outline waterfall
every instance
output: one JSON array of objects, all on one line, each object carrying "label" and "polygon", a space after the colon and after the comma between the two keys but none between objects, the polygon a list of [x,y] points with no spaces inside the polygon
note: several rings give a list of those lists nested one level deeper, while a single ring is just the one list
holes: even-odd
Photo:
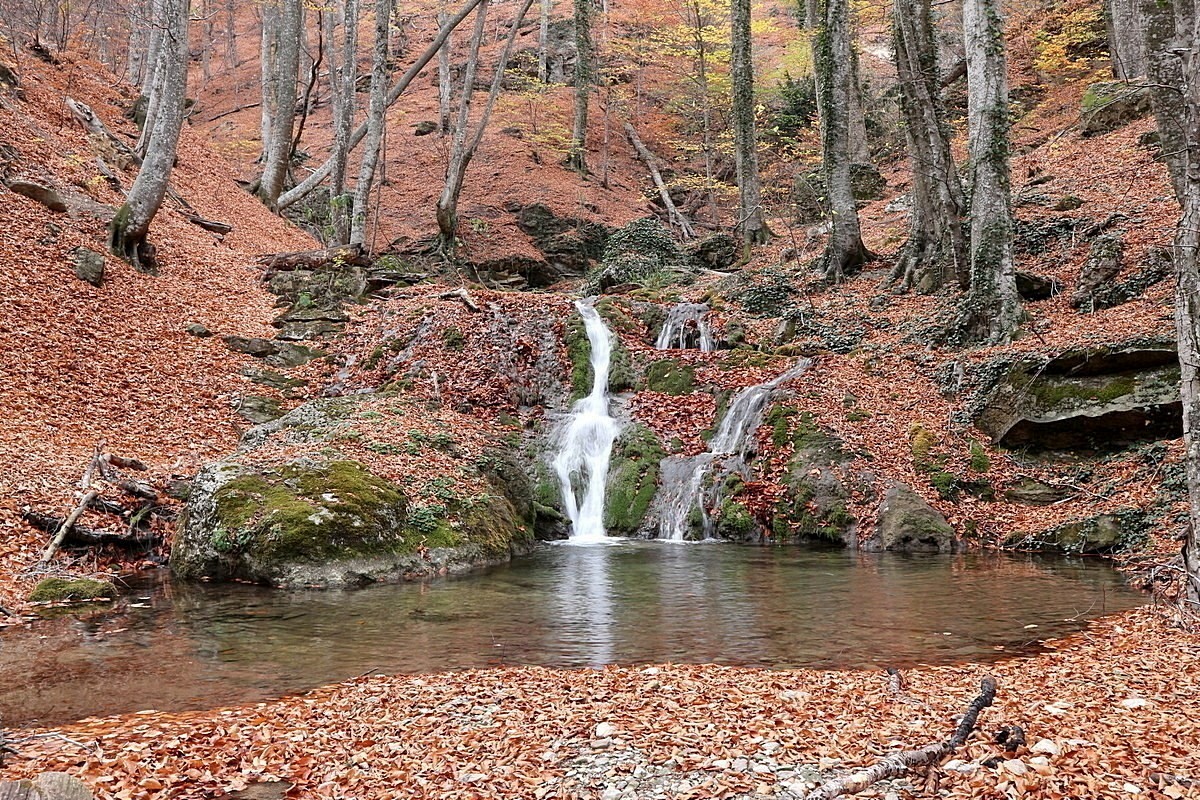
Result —
[{"label": "waterfall", "polygon": [[593,383],[589,395],[576,402],[560,435],[558,452],[553,462],[560,484],[566,514],[571,522],[571,540],[578,542],[603,541],[607,539],[603,518],[606,483],[613,444],[619,431],[619,424],[609,414],[608,382],[612,347],[611,335],[595,307],[594,300],[579,300],[576,306],[583,320],[589,344]]},{"label": "waterfall", "polygon": [[[661,470],[661,486],[656,504],[660,538],[678,541],[688,539],[693,532],[698,530],[706,540],[713,537],[714,526],[707,509],[708,504],[719,505],[722,499],[724,478],[735,473],[746,476],[748,459],[754,455],[754,434],[761,424],[768,404],[776,390],[785,383],[803,373],[812,362],[803,359],[790,369],[768,382],[745,388],[733,397],[717,431],[710,440],[708,452],[690,457],[674,456],[664,460]],[[706,486],[712,482],[712,493],[706,493]],[[709,481],[715,470],[715,481]]]},{"label": "waterfall", "polygon": [[703,352],[713,352],[717,348],[708,321],[709,306],[703,304],[689,303],[679,303],[672,307],[656,341],[656,349],[698,349]]}]

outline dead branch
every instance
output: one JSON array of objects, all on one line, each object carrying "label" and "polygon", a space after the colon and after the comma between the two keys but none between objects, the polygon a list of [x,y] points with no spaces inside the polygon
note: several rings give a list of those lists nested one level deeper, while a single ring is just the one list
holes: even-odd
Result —
[{"label": "dead branch", "polygon": [[467,309],[473,313],[477,313],[481,310],[464,286],[457,289],[439,294],[437,299],[447,300],[456,299],[460,300]]},{"label": "dead branch", "polygon": [[184,211],[182,214],[187,221],[202,228],[203,229],[220,235],[224,235],[229,233],[233,230],[233,226],[228,223],[207,219],[195,213]]},{"label": "dead branch", "polygon": [[950,738],[941,743],[929,745],[923,748],[905,751],[889,756],[871,767],[859,770],[841,778],[828,781],[809,794],[805,800],[831,800],[841,796],[860,792],[881,780],[897,777],[918,766],[936,763],[964,744],[977,725],[979,714],[994,702],[996,691],[996,679],[989,676],[982,679],[979,694],[972,702]]},{"label": "dead branch", "polygon": [[661,200],[668,213],[668,218],[672,225],[679,228],[682,238],[686,240],[695,238],[695,231],[691,223],[678,209],[671,198],[657,165],[657,159],[642,142],[635,129],[631,123],[625,123],[624,128],[626,135],[638,156],[647,168],[658,191]]},{"label": "dead branch", "polygon": [[234,108],[217,114],[209,118],[207,121],[212,122],[239,112],[245,110],[261,106],[261,102],[254,102],[252,103],[240,105]]},{"label": "dead branch", "polygon": [[138,471],[148,471],[147,465],[138,459],[120,456],[110,453],[106,453],[103,457],[105,461],[115,467],[122,469],[128,469]]},{"label": "dead branch", "polygon": [[116,485],[123,491],[135,497],[153,502],[158,502],[158,493],[153,487],[146,483],[129,479],[117,481]]},{"label": "dead branch", "polygon": [[39,562],[42,566],[48,564],[59,549],[81,515],[88,506],[100,493],[94,489],[87,492],[81,501],[64,521],[53,538],[44,550]]},{"label": "dead branch", "polygon": [[[123,548],[136,549],[150,547],[159,543],[162,537],[155,533],[139,533],[134,527],[129,535],[96,530],[76,524],[72,527],[62,543],[62,547],[112,545]],[[61,528],[64,522],[61,518],[30,511],[22,514],[22,518],[35,528],[48,532],[55,532]]]}]

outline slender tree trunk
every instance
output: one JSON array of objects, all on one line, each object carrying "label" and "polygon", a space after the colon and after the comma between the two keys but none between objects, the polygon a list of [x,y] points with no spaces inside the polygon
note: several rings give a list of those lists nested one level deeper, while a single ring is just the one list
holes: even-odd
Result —
[{"label": "slender tree trunk", "polygon": [[744,255],[747,259],[753,246],[766,243],[771,235],[764,219],[761,197],[761,188],[758,167],[751,32],[751,0],[731,0],[731,48],[732,120],[740,204],[738,221],[745,249]]},{"label": "slender tree trunk", "polygon": [[[437,36],[416,61],[387,93],[386,106],[390,107],[404,92],[411,83],[437,54],[451,32],[480,4],[483,0],[466,0],[464,6],[439,31]],[[305,196],[324,181],[333,169],[333,160],[332,156],[297,186],[280,196],[277,206],[281,211]],[[347,150],[353,150],[367,134],[367,124],[362,124],[351,133]]]},{"label": "slender tree trunk", "polygon": [[908,241],[901,251],[892,275],[902,289],[930,293],[936,291],[956,276],[964,290],[969,284],[966,243],[962,217],[965,210],[964,194],[953,159],[945,123],[940,90],[935,31],[931,17],[930,0],[895,0],[894,11],[895,54],[900,93],[900,102],[913,174],[910,192],[912,206]]},{"label": "slender tree trunk", "polygon": [[552,0],[540,0],[538,54],[538,80],[543,84],[549,83],[550,78],[549,69],[549,25],[552,8]]},{"label": "slender tree trunk", "polygon": [[[342,8],[342,30],[341,53],[334,71],[332,93],[332,111],[334,127],[333,163],[330,188],[330,213],[333,244],[345,244],[349,242],[350,232],[350,214],[353,202],[352,196],[346,193],[346,176],[349,142],[355,107],[355,85],[357,77],[358,17],[358,0],[344,0]],[[332,32],[329,37],[329,47],[334,49]]]},{"label": "slender tree trunk", "polygon": [[146,46],[147,36],[146,11],[140,3],[131,2],[127,16],[129,29],[128,46],[128,57],[126,67],[126,78],[128,83],[140,85],[145,68]]},{"label": "slender tree trunk", "polygon": [[236,21],[236,0],[226,0],[225,9],[225,26],[226,30],[225,55],[226,68],[233,69],[237,64]]},{"label": "slender tree trunk", "polygon": [[821,122],[826,190],[832,220],[828,243],[821,263],[827,280],[835,284],[858,272],[864,263],[874,258],[863,243],[857,208],[852,189],[849,132],[849,116],[851,108],[851,48],[848,0],[826,0],[824,25],[817,37],[817,77],[822,104]]},{"label": "slender tree trunk", "polygon": [[1113,76],[1121,80],[1129,80],[1146,75],[1146,64],[1145,44],[1138,7],[1140,0],[1105,0],[1104,6]]},{"label": "slender tree trunk", "polygon": [[278,96],[278,35],[280,11],[277,0],[266,0],[258,7],[261,18],[260,60],[260,70],[262,90],[262,99],[260,107],[261,142],[261,162],[265,164],[270,149]]},{"label": "slender tree trunk", "polygon": [[[265,145],[265,162],[258,195],[268,207],[275,208],[289,172],[295,114],[302,24],[301,0],[278,0],[279,4],[276,43],[276,60],[274,72],[273,110],[269,138]],[[267,98],[264,86],[264,103]]]},{"label": "slender tree trunk", "polygon": [[859,68],[858,50],[853,46],[853,33],[851,37],[849,98],[850,102],[849,129],[849,146],[851,163],[867,165],[871,163],[871,156],[867,131],[865,99]]},{"label": "slender tree trunk", "polygon": [[1185,573],[1185,597],[1193,614],[1200,612],[1200,23],[1200,11],[1193,0],[1143,0],[1141,19],[1149,77],[1155,85],[1152,98],[1164,144],[1164,150],[1182,212],[1176,231],[1173,256],[1176,271],[1175,316],[1181,372],[1181,393],[1189,503],[1189,521],[1182,550]]},{"label": "slender tree trunk", "polygon": [[1011,208],[1008,135],[1009,129],[1008,91],[1002,14],[999,0],[965,0],[963,21],[968,81],[968,116],[970,151],[970,287],[963,301],[962,332],[968,340],[993,343],[1008,342],[1021,319],[1022,312],[1016,287],[1013,254],[1013,224]]},{"label": "slender tree trunk", "polygon": [[144,160],[124,203],[109,225],[109,244],[113,253],[126,259],[138,269],[153,272],[156,267],[153,248],[147,241],[149,227],[158,210],[167,191],[182,125],[187,76],[188,32],[188,0],[160,0],[156,25],[164,33],[158,52],[156,91],[162,95],[158,103],[159,110],[149,135]]},{"label": "slender tree trunk", "polygon": [[[811,56],[815,71],[819,71],[818,62],[818,49],[820,32],[824,24],[823,13],[823,7],[820,0],[803,0],[804,4],[805,18],[804,28],[809,32]],[[817,109],[818,133],[821,129],[821,118],[824,106],[822,81],[818,78],[814,80],[814,91]]]},{"label": "slender tree trunk", "polygon": [[389,37],[392,0],[375,0],[375,32],[366,141],[360,164],[359,176],[354,193],[350,240],[350,244],[362,244],[365,240],[367,208],[382,144],[387,106],[386,99],[388,72]]},{"label": "slender tree trunk", "polygon": [[[450,56],[450,52],[453,46],[452,39],[448,37],[446,43],[438,52],[438,96],[439,118],[439,135],[444,136],[450,132],[451,126],[451,114],[452,82]],[[443,5],[438,16],[439,27],[444,26],[448,18],[448,13]]]},{"label": "slender tree trunk", "polygon": [[586,145],[589,101],[594,80],[594,50],[591,28],[593,9],[593,0],[574,0],[575,22],[576,60],[574,79],[575,98],[572,137],[567,162],[567,166],[581,175],[586,175],[588,171],[586,159]]}]

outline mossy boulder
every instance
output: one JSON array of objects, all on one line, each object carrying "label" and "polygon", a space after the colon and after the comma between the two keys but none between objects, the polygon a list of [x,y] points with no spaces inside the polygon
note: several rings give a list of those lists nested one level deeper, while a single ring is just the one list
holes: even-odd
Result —
[{"label": "mossy boulder", "polygon": [[863,545],[865,550],[950,553],[957,547],[954,530],[942,514],[930,505],[906,484],[896,483],[887,491],[879,508],[877,529],[871,539]]},{"label": "mossy boulder", "polygon": [[585,291],[592,294],[606,291],[618,286],[662,284],[691,281],[698,267],[684,252],[669,230],[653,217],[646,217],[632,222],[611,234],[605,246],[602,261],[598,268],[588,275]]},{"label": "mossy boulder", "polygon": [[58,603],[100,601],[113,600],[117,595],[117,590],[111,582],[86,578],[47,578],[38,583],[27,600],[32,603]]},{"label": "mossy boulder", "polygon": [[1084,136],[1098,135],[1112,131],[1146,115],[1151,111],[1150,91],[1148,87],[1121,81],[1109,81],[1091,84],[1081,102],[1081,129]]},{"label": "mossy boulder", "polygon": [[[840,439],[819,427],[810,414],[802,413],[787,405],[776,405],[768,413],[764,421],[771,427],[773,448],[784,448],[791,444],[793,452],[784,481],[788,491],[775,503],[771,525],[771,535],[779,541],[813,541],[846,544],[854,543],[857,520],[848,512],[847,503],[851,493],[845,482],[846,466],[851,462],[851,456]],[[863,475],[858,479],[867,489],[870,481]]]},{"label": "mossy boulder", "polygon": [[1179,368],[1173,343],[1088,348],[1065,352],[1053,358],[1031,356],[995,366],[993,383],[975,409],[974,423],[991,436],[994,444],[1009,448],[1058,451],[1108,449],[1148,441],[1177,438],[1182,434],[1182,412],[1179,397]]},{"label": "mossy boulder", "polygon": [[627,425],[614,444],[608,477],[605,506],[605,526],[610,534],[633,535],[641,529],[657,490],[661,461],[667,456],[656,435],[646,426],[639,424]]},{"label": "mossy boulder", "polygon": [[1140,546],[1145,540],[1150,522],[1148,514],[1140,509],[1128,508],[1109,513],[1100,514],[1066,523],[1033,535],[1015,535],[1006,542],[1006,546],[1021,549],[1031,549],[1069,554],[1108,554],[1127,551]]},{"label": "mossy boulder", "polygon": [[684,395],[691,394],[695,389],[695,369],[691,365],[670,359],[663,359],[651,363],[646,369],[646,390],[654,392],[658,392],[670,395]]}]

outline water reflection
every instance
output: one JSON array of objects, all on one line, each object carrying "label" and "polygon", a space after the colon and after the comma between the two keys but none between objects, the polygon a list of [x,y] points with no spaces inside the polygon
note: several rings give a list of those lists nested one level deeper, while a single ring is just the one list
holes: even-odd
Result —
[{"label": "water reflection", "polygon": [[425,672],[533,663],[556,667],[597,667],[612,663],[701,662],[778,667],[876,667],[987,659],[1075,629],[1087,619],[1141,602],[1103,562],[1000,556],[902,556],[709,544],[622,542],[589,546],[547,546],[518,563],[462,579],[343,592],[278,592],[250,586],[150,582],[134,590],[148,599],[122,614],[95,614],[87,619],[60,620],[0,635],[0,712],[6,724],[55,721],[147,708],[182,709],[251,701],[368,672]]}]

